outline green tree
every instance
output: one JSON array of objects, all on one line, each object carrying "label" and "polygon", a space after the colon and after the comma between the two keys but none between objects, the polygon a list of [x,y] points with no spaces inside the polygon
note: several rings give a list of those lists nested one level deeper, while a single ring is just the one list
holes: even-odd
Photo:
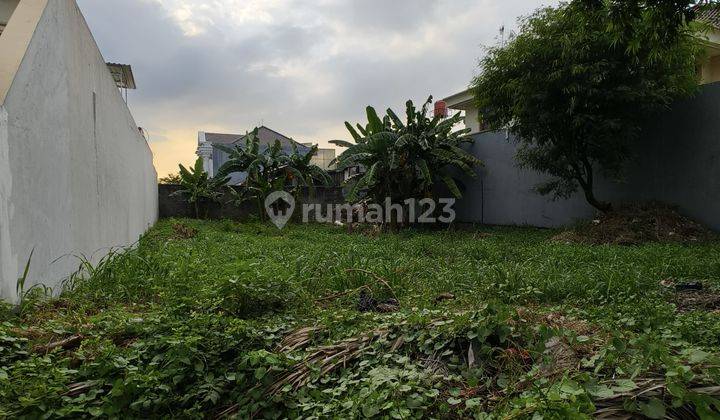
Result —
[{"label": "green tree", "polygon": [[180,174],[178,173],[172,173],[158,179],[158,183],[161,184],[168,184],[173,185],[180,184],[181,178]]},{"label": "green tree", "polygon": [[232,191],[233,200],[238,204],[248,200],[256,200],[260,217],[264,218],[264,202],[267,196],[275,191],[288,191],[297,198],[301,187],[310,187],[311,189],[317,185],[328,185],[331,179],[325,170],[311,163],[312,158],[317,152],[317,146],[313,146],[306,152],[300,152],[295,143],[291,144],[292,149],[289,153],[283,150],[281,143],[277,140],[270,146],[262,147],[258,135],[257,127],[245,136],[245,146],[237,145],[233,148],[219,147],[229,155],[229,159],[218,169],[218,176],[224,177],[237,172],[246,173],[247,176],[240,191]]},{"label": "green tree", "polygon": [[697,87],[695,66],[698,50],[690,22],[693,16],[689,1],[627,0],[576,0],[553,8],[543,8],[521,21],[519,33],[505,45],[492,48],[481,62],[481,74],[474,80],[473,85],[483,124],[495,129],[508,128],[520,142],[517,158],[519,165],[551,175],[550,181],[536,187],[541,194],[554,194],[555,198],[566,198],[581,188],[588,203],[602,211],[609,211],[612,205],[595,197],[595,177],[598,172],[614,179],[621,179],[625,164],[631,156],[632,144],[640,135],[642,124],[659,111],[666,109],[677,99],[692,94]]},{"label": "green tree", "polygon": [[171,194],[185,197],[187,201],[193,205],[196,219],[201,216],[201,206],[209,202],[218,201],[222,194],[222,188],[229,182],[229,178],[224,176],[218,176],[211,178],[208,173],[204,171],[202,158],[198,158],[193,167],[188,170],[181,163],[179,166],[179,172],[181,189]]},{"label": "green tree", "polygon": [[406,118],[404,122],[389,108],[382,120],[373,107],[366,107],[367,125],[356,124],[357,129],[347,122],[346,127],[354,139],[354,143],[336,140],[331,143],[347,148],[336,160],[340,170],[359,164],[368,170],[363,173],[357,174],[347,181],[352,185],[348,197],[348,201],[356,201],[362,191],[374,202],[381,203],[388,197],[395,203],[400,203],[407,199],[432,197],[434,185],[442,182],[457,199],[462,197],[460,182],[454,175],[463,172],[468,176],[475,177],[474,166],[483,163],[460,147],[463,143],[472,143],[472,138],[466,136],[469,130],[454,130],[454,126],[462,120],[459,113],[448,119],[427,117],[428,107],[432,102],[431,96],[418,111],[412,101],[406,102]]}]

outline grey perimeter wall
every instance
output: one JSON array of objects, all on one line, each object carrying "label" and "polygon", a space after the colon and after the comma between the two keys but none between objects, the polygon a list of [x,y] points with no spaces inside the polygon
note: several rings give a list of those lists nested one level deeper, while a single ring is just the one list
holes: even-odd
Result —
[{"label": "grey perimeter wall", "polygon": [[[201,216],[213,219],[223,219],[246,220],[250,215],[258,216],[257,204],[253,202],[246,202],[238,207],[229,202],[229,197],[224,194],[219,203],[212,203],[204,205]],[[179,185],[161,185],[159,187],[159,214],[161,218],[180,217],[194,217],[194,208],[181,196],[172,194],[181,189]],[[324,212],[327,204],[333,204],[344,203],[342,188],[338,187],[315,187],[313,191],[304,187],[300,194],[301,203],[321,204]],[[301,210],[295,209],[294,216],[301,217]],[[230,187],[238,189],[243,187]]]},{"label": "grey perimeter wall", "polygon": [[83,254],[97,262],[111,247],[132,245],[157,219],[157,182],[150,149],[138,129],[110,75],[89,30],[73,0],[53,0],[48,3],[5,101],[0,108],[0,298],[16,300],[15,287],[30,254],[34,250],[26,287],[39,282],[53,287],[78,268],[78,260],[72,256]]},{"label": "grey perimeter wall", "polygon": [[[635,159],[629,163],[625,183],[619,184],[600,179],[597,189],[598,198],[615,202],[656,200],[679,206],[680,212],[696,219],[720,231],[720,82],[703,87],[696,97],[678,103],[669,111],[649,122],[637,149]],[[468,180],[465,197],[456,204],[459,221],[503,225],[528,225],[546,227],[566,225],[592,216],[596,213],[579,194],[568,200],[553,201],[534,192],[533,187],[545,178],[540,174],[517,168],[514,159],[516,143],[503,132],[489,132],[476,135],[471,151],[486,163],[477,180]]]}]

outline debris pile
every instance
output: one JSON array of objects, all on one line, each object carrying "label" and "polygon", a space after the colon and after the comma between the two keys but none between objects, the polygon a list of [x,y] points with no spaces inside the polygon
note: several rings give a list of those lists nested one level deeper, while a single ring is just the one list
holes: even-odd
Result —
[{"label": "debris pile", "polygon": [[357,308],[359,312],[373,312],[388,313],[397,311],[399,308],[399,302],[393,298],[387,300],[381,301],[374,298],[364,290],[360,292]]},{"label": "debris pile", "polygon": [[699,281],[690,281],[680,282],[673,279],[665,279],[659,283],[671,292],[671,301],[673,301],[680,312],[686,312],[698,310],[702,310],[716,312],[720,312],[720,292],[704,287],[703,283]]},{"label": "debris pile", "polygon": [[189,239],[193,238],[198,234],[198,230],[192,227],[186,225],[182,223],[176,223],[172,225],[173,231],[173,238],[178,239]]},{"label": "debris pile", "polygon": [[636,245],[651,242],[665,242],[690,244],[710,241],[716,238],[713,232],[697,222],[678,213],[677,209],[661,203],[651,202],[622,205],[610,212],[602,214],[595,219],[555,236],[552,240],[568,243],[592,244],[597,245],[609,244],[618,245]]}]

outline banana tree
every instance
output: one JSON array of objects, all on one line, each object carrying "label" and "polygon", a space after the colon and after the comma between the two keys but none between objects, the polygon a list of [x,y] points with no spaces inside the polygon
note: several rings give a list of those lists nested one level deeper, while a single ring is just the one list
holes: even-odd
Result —
[{"label": "banana tree", "polygon": [[297,195],[299,187],[304,186],[313,187],[318,184],[328,184],[331,180],[326,171],[311,163],[312,158],[317,151],[317,146],[312,147],[309,151],[304,153],[299,151],[295,142],[291,143],[291,150],[289,154],[284,150],[281,143],[277,140],[268,147],[261,147],[257,128],[246,136],[244,147],[236,145],[233,149],[219,147],[230,155],[228,161],[220,167],[218,173],[223,176],[227,176],[235,172],[242,172],[248,174],[243,184],[245,190],[241,193],[233,194],[233,199],[239,202],[252,199],[256,200],[260,217],[264,218],[264,202],[267,196],[275,191],[283,190]]},{"label": "banana tree", "polygon": [[201,205],[208,202],[217,201],[222,194],[222,189],[229,181],[229,177],[219,176],[211,178],[208,173],[204,170],[202,158],[198,158],[193,166],[189,169],[185,168],[181,163],[179,166],[179,173],[181,189],[171,194],[174,196],[183,196],[193,206],[196,218],[200,218],[200,209]]},{"label": "banana tree", "polygon": [[395,145],[395,153],[405,176],[400,178],[403,183],[401,190],[417,198],[431,197],[434,186],[439,183],[444,184],[455,198],[462,198],[461,181],[453,175],[461,173],[472,179],[477,176],[473,167],[483,165],[481,161],[460,147],[464,144],[471,144],[474,140],[467,136],[471,129],[455,130],[455,126],[463,120],[459,112],[448,119],[438,117],[428,118],[429,107],[432,103],[431,95],[418,111],[410,100],[406,104],[406,119],[404,123],[391,109],[387,110],[394,131],[398,132],[399,138]]},{"label": "banana tree", "polygon": [[461,182],[453,175],[461,171],[470,177],[476,177],[474,167],[483,163],[460,147],[465,143],[472,143],[473,139],[467,136],[469,129],[455,130],[454,126],[462,120],[459,113],[448,119],[426,117],[432,100],[431,96],[418,111],[411,100],[406,103],[406,118],[404,122],[389,108],[382,120],[373,107],[366,107],[368,123],[364,126],[357,124],[357,129],[349,123],[345,123],[355,143],[339,140],[331,141],[336,145],[347,148],[336,160],[340,170],[360,164],[367,169],[365,173],[355,175],[346,181],[352,185],[348,195],[348,201],[356,201],[362,192],[375,203],[381,203],[388,197],[394,202],[401,202],[409,198],[423,198],[432,196],[434,186],[442,182],[457,199],[462,197]]},{"label": "banana tree", "polygon": [[301,186],[312,187],[318,185],[328,185],[333,181],[325,170],[312,163],[312,158],[317,154],[318,148],[317,144],[313,146],[305,153],[299,151],[296,144],[292,142],[291,147],[291,152],[284,160],[284,169],[286,170],[289,181]]},{"label": "banana tree", "polygon": [[215,146],[229,154],[229,158],[218,170],[218,174],[222,176],[229,176],[233,173],[245,173],[246,177],[242,185],[242,190],[231,192],[231,198],[237,206],[246,201],[252,200],[256,202],[258,213],[261,219],[265,219],[264,202],[266,197],[274,191],[283,189],[285,184],[285,173],[278,168],[283,160],[282,147],[278,141],[266,148],[262,148],[258,134],[257,128],[245,136],[245,146],[236,145],[233,149],[222,146]]}]

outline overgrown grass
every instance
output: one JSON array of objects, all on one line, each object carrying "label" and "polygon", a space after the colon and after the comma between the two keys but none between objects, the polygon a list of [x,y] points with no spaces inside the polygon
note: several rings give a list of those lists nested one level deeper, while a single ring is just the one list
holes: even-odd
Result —
[{"label": "overgrown grass", "polygon": [[[377,235],[347,232],[339,227],[294,225],[280,231],[269,225],[165,219],[144,237],[137,248],[111,256],[67,282],[65,291],[57,298],[30,297],[21,316],[8,311],[0,328],[0,416],[19,417],[95,415],[125,417],[214,417],[220,415],[271,417],[342,417],[385,416],[399,418],[427,415],[437,417],[532,417],[533,413],[559,418],[591,416],[606,406],[657,416],[687,404],[712,418],[712,398],[693,389],[719,384],[720,314],[704,309],[678,311],[674,290],[659,284],[663,279],[700,280],[710,292],[720,287],[720,244],[652,244],[632,247],[567,245],[548,240],[558,232],[525,228],[489,228],[474,232],[416,231]],[[378,301],[397,296],[401,310],[391,314],[357,312],[357,292],[365,286]],[[343,362],[323,372],[323,365],[298,371],[319,346],[330,356],[341,340],[356,349],[337,356]],[[78,346],[49,350],[43,345],[78,334]],[[664,395],[640,392],[648,381],[660,381]],[[452,293],[456,299],[435,301],[440,293]],[[312,332],[290,333],[312,325]],[[303,345],[287,346],[293,338]],[[193,229],[177,229],[178,222]]]}]

